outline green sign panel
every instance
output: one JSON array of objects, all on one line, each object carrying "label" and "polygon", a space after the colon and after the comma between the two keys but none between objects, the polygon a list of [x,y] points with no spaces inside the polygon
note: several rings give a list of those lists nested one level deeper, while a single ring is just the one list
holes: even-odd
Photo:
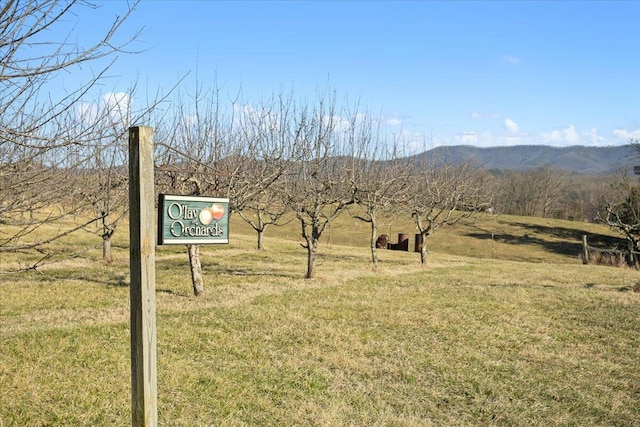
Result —
[{"label": "green sign panel", "polygon": [[224,244],[229,243],[229,199],[212,197],[171,195],[161,194],[158,205],[158,245],[165,245],[178,244],[182,245],[195,244]]}]

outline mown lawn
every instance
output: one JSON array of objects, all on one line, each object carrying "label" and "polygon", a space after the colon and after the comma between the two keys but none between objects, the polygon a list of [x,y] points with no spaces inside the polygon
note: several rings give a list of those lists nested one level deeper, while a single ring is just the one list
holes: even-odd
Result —
[{"label": "mown lawn", "polygon": [[[606,229],[566,222],[502,217],[478,220],[434,236],[427,266],[419,266],[419,254],[381,251],[379,269],[371,269],[364,225],[357,231],[346,222],[336,224],[322,247],[317,279],[304,280],[305,255],[294,230],[276,229],[266,239],[268,251],[253,250],[254,237],[238,223],[231,245],[203,248],[203,266],[207,279],[205,297],[192,297],[185,249],[159,248],[157,263],[158,389],[159,426],[315,425],[320,426],[465,426],[488,425],[521,426],[628,426],[640,424],[640,338],[640,293],[632,291],[640,274],[632,269],[582,265],[574,252],[575,238],[586,232],[604,238],[612,237]],[[129,294],[127,241],[117,240],[115,261],[107,265],[99,260],[99,247],[33,272],[0,275],[0,426],[117,426],[130,424]],[[5,266],[18,260],[2,255]]]}]

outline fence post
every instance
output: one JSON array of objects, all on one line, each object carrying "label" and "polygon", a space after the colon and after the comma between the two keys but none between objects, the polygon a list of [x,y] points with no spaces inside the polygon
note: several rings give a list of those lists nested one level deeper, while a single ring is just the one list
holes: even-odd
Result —
[{"label": "fence post", "polygon": [[157,377],[155,279],[155,249],[154,226],[155,210],[153,144],[153,130],[149,127],[130,127],[129,132],[129,152],[130,250],[130,305],[131,349],[132,427],[157,427]]},{"label": "fence post", "polygon": [[589,263],[589,252],[588,248],[587,235],[583,235],[582,240],[582,252],[583,264],[586,265]]}]

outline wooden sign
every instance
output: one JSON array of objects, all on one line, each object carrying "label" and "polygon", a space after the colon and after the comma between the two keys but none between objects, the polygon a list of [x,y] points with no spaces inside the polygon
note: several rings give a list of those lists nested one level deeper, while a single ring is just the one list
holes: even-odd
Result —
[{"label": "wooden sign", "polygon": [[224,198],[197,196],[188,196],[160,194],[158,206],[158,245],[225,244],[229,243],[229,198]]}]

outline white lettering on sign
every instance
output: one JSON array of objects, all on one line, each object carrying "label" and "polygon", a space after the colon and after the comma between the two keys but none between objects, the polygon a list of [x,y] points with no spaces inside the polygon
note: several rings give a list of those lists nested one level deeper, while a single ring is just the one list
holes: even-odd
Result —
[{"label": "white lettering on sign", "polygon": [[167,213],[171,220],[185,219],[189,219],[189,220],[197,218],[200,210],[196,209],[191,209],[185,204],[181,204],[174,202],[169,205],[167,209]]},{"label": "white lettering on sign", "polygon": [[170,225],[170,231],[173,237],[222,237],[224,234],[223,228],[217,223],[210,226],[205,226],[190,224],[185,225],[184,223],[179,220],[175,220]]}]

